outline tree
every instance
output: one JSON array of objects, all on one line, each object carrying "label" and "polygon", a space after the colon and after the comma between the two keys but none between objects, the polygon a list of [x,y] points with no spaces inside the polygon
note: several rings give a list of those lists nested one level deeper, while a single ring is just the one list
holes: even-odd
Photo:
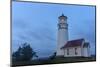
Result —
[{"label": "tree", "polygon": [[17,51],[12,54],[13,58],[12,56],[13,60],[14,61],[21,61],[21,52],[22,48],[20,46]]},{"label": "tree", "polygon": [[23,46],[21,47],[19,47],[17,51],[12,54],[14,62],[15,61],[28,61],[32,60],[33,56],[36,56],[37,57],[35,50],[34,52],[33,50],[30,45],[31,44],[25,43],[21,45]]},{"label": "tree", "polygon": [[56,56],[56,52],[54,52],[53,55],[50,56],[50,59],[54,59]]}]

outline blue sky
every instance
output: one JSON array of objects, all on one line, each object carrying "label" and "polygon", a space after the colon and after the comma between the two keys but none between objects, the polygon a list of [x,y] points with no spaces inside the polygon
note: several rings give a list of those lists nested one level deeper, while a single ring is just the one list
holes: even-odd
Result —
[{"label": "blue sky", "polygon": [[71,5],[53,4],[39,3],[21,2],[12,2],[12,50],[15,51],[17,50],[20,45],[21,44],[25,42],[26,42],[30,43],[32,47],[37,53],[39,57],[46,57],[52,55],[52,53],[56,51],[57,41],[57,31],[58,18],[62,13],[69,18],[68,19],[67,21],[68,23],[69,40],[80,39],[78,38],[83,38],[87,41],[85,42],[90,42],[91,49],[90,50],[93,55],[95,52],[95,7],[93,6],[87,6]]}]

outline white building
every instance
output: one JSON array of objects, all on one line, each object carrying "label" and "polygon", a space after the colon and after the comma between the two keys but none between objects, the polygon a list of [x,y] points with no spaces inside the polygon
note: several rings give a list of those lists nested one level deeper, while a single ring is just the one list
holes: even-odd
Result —
[{"label": "white building", "polygon": [[81,56],[84,57],[89,57],[90,56],[89,51],[89,47],[90,49],[89,43],[85,42],[85,40],[83,39],[79,39],[68,41],[68,29],[67,18],[66,15],[65,17],[63,13],[62,15],[58,17],[59,21],[58,26],[58,34],[57,38],[58,36],[57,41],[57,56],[71,57]]}]

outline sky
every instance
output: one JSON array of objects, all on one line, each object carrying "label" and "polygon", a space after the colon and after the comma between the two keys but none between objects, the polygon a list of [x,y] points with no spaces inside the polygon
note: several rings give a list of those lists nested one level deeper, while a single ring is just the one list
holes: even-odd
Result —
[{"label": "sky", "polygon": [[95,54],[95,21],[95,7],[93,6],[88,6],[65,4],[56,4],[40,3],[22,2],[12,2],[12,51],[16,51],[21,44],[26,42],[30,44],[34,51],[36,51],[38,56],[41,57],[46,57],[50,56],[56,51],[57,43],[57,38],[58,26],[57,28],[58,21],[58,17],[62,15],[62,13],[69,18],[67,20],[68,26],[68,32],[69,40],[71,40],[83,38],[85,39],[85,41],[90,43],[90,50],[91,54]]}]

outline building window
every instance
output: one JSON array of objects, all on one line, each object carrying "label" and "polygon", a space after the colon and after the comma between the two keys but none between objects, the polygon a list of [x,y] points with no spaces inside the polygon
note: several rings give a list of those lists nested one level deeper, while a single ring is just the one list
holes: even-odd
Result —
[{"label": "building window", "polygon": [[77,48],[75,48],[75,55],[79,54],[77,52]]},{"label": "building window", "polygon": [[69,49],[67,49],[67,55],[69,55]]}]

